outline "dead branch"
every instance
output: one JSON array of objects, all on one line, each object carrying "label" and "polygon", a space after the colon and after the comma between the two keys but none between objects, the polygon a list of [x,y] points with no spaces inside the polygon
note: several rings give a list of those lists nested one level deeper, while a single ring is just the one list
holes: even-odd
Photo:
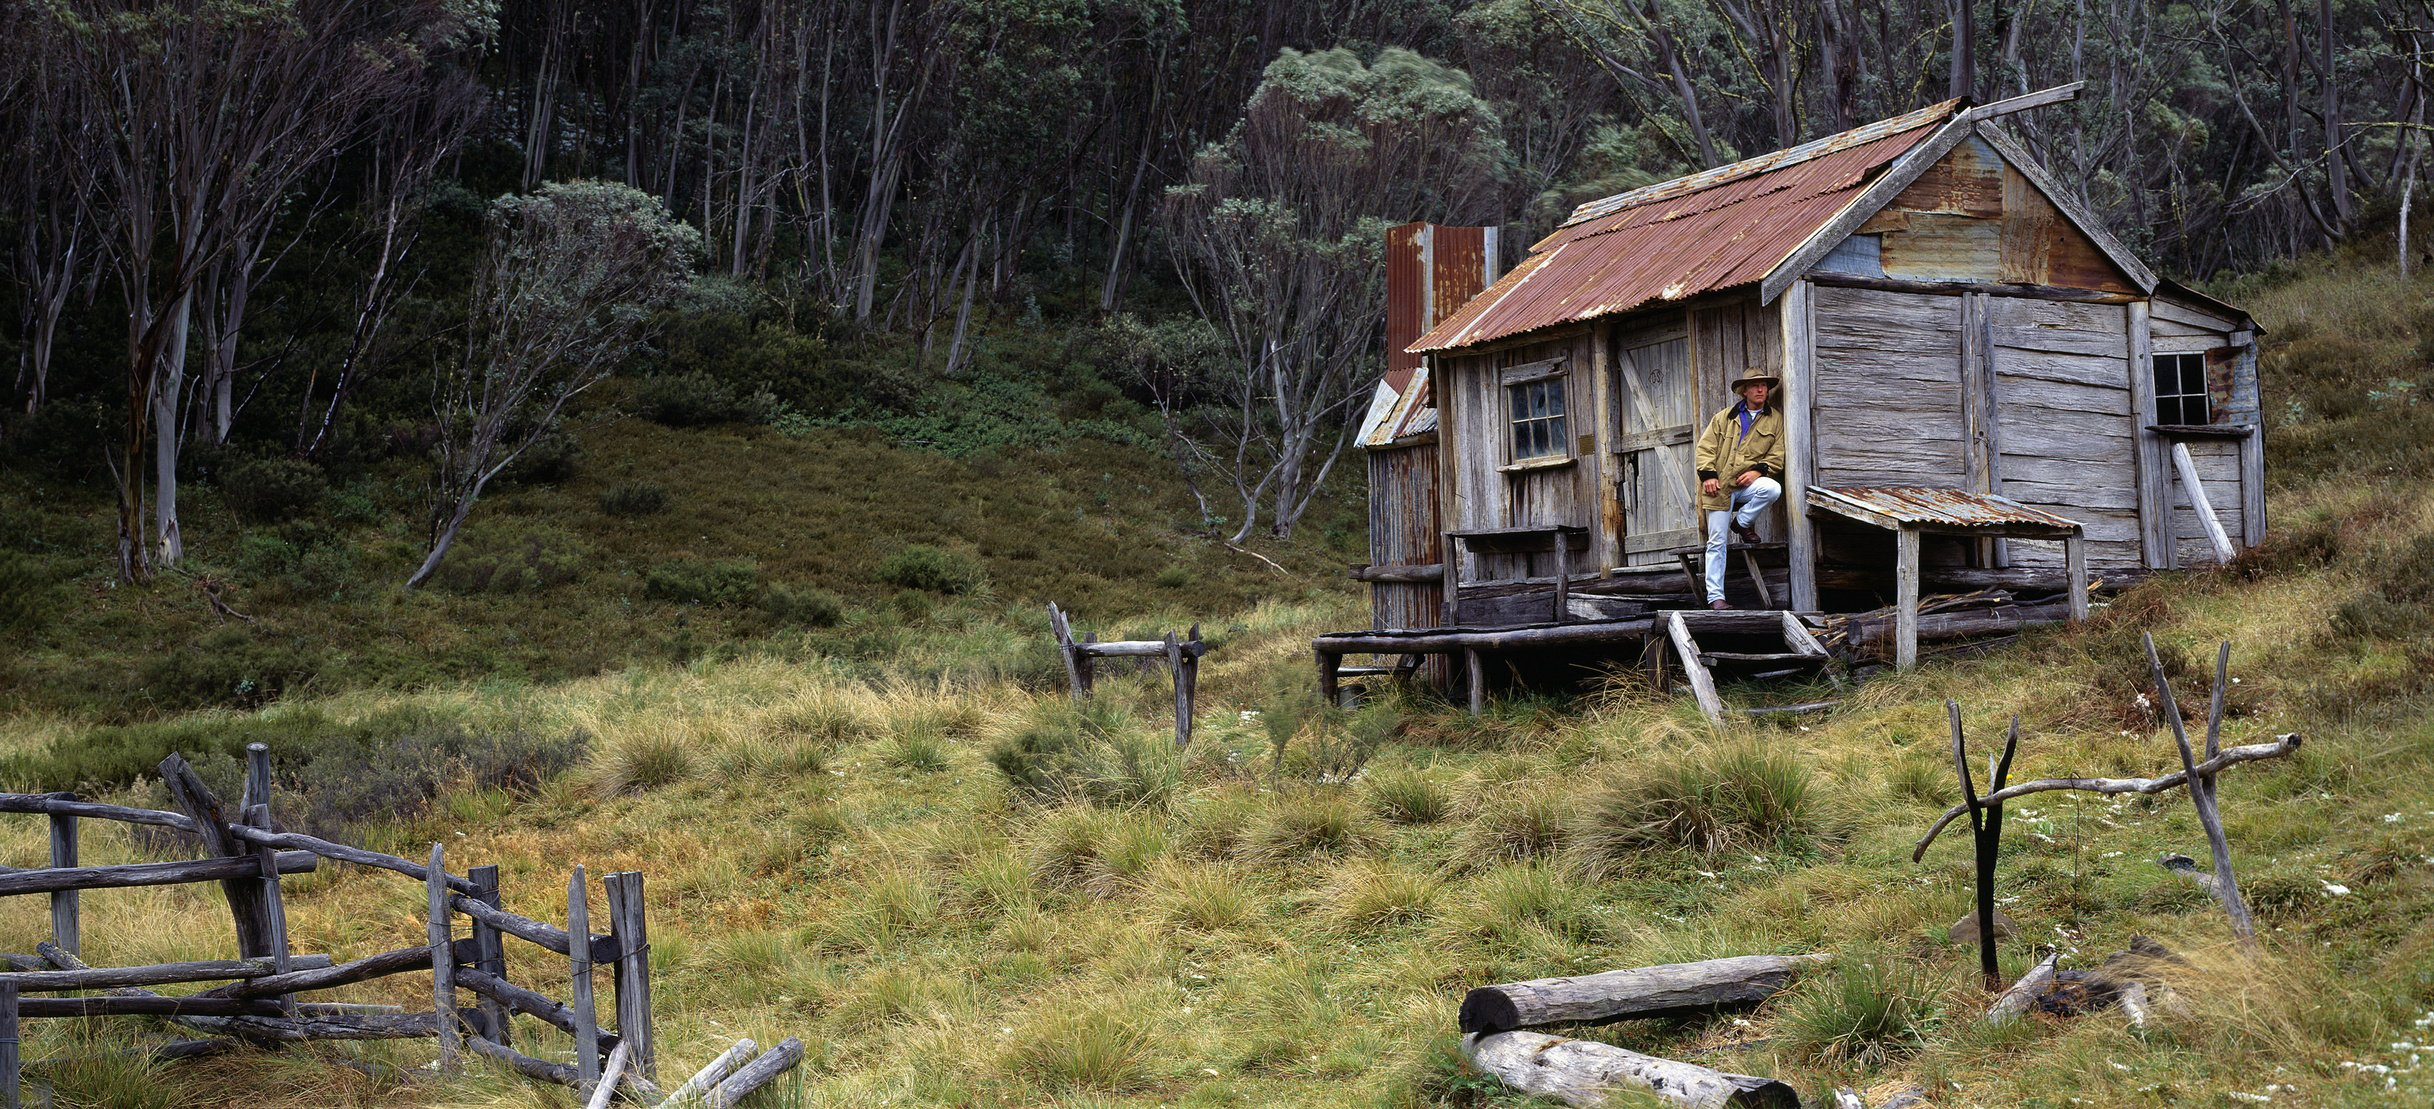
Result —
[{"label": "dead branch", "polygon": [[[2190,774],[2185,770],[2147,779],[2099,778],[2060,778],[2036,779],[2009,786],[1979,799],[1981,803],[1991,804],[2038,792],[2073,790],[2103,794],[2159,794],[2184,785]],[[2304,742],[2300,732],[2278,735],[2273,742],[2228,747],[2194,768],[2202,775],[2211,776],[2232,765],[2286,756],[2296,751]],[[1922,860],[1924,852],[1950,822],[1968,813],[1968,806],[1962,803],[1947,810],[1914,847],[1913,862]]]}]

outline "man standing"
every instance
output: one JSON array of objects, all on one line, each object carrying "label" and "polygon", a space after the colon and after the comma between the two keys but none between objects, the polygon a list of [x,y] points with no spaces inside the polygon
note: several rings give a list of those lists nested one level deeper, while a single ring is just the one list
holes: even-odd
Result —
[{"label": "man standing", "polygon": [[1753,526],[1756,516],[1779,499],[1783,490],[1777,478],[1784,464],[1781,414],[1773,402],[1780,379],[1752,368],[1731,384],[1740,400],[1710,419],[1695,449],[1700,491],[1699,506],[1706,516],[1705,590],[1711,610],[1730,608],[1724,597],[1727,531],[1745,543],[1759,542]]}]

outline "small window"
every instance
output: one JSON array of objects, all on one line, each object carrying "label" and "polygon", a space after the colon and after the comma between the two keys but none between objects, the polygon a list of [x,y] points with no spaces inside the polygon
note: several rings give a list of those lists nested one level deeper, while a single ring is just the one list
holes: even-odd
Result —
[{"label": "small window", "polygon": [[2209,423],[2209,394],[2204,355],[2191,353],[2158,355],[2153,360],[2156,402],[2155,423],[2167,425],[2205,425]]},{"label": "small window", "polygon": [[1565,414],[1565,379],[1560,375],[1507,385],[1512,437],[1512,461],[1565,456],[1568,444]]}]

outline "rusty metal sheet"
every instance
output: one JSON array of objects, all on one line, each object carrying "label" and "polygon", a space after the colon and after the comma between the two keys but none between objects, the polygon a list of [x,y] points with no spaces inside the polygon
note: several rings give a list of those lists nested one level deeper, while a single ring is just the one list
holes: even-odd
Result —
[{"label": "rusty metal sheet", "polygon": [[1389,228],[1385,234],[1385,252],[1387,303],[1386,336],[1388,352],[1385,380],[1388,387],[1400,394],[1408,383],[1412,372],[1420,365],[1421,355],[1405,349],[1430,327],[1431,316],[1426,299],[1428,280],[1422,234],[1430,225],[1417,222]]},{"label": "rusty metal sheet", "polygon": [[1419,352],[1457,349],[1551,326],[1629,311],[1651,302],[1684,300],[1704,293],[1758,282],[1850,204],[1882,169],[1906,153],[1958,108],[1956,101],[1780,152],[1582,206],[1571,221],[1536,245],[1533,253],[1495,284],[1409,346]]},{"label": "rusty metal sheet", "polygon": [[1884,487],[1838,488],[1813,487],[1807,492],[1812,505],[1833,510],[1846,505],[1892,518],[1902,523],[1958,528],[1997,528],[2016,525],[2070,529],[2080,529],[2080,522],[1994,494],[1921,487]]}]

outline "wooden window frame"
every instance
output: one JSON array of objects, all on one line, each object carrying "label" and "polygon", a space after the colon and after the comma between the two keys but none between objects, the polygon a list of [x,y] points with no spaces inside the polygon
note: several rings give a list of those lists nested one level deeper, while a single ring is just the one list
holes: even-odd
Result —
[{"label": "wooden window frame", "polygon": [[[2161,425],[2202,426],[2212,423],[2213,402],[2206,372],[2206,362],[2204,353],[2152,353],[2148,370],[2155,385],[2153,421]],[[2164,368],[2168,361],[2171,365],[2171,389],[2167,389]],[[2189,389],[2192,364],[2194,368],[2196,389]],[[2190,401],[2196,402],[2195,419],[2191,419]]]},{"label": "wooden window frame", "polygon": [[[1501,469],[1506,472],[1523,471],[1570,465],[1576,461],[1568,423],[1572,412],[1569,395],[1568,370],[1563,358],[1531,362],[1507,368],[1499,373],[1498,386],[1504,397],[1504,440],[1506,463]],[[1517,416],[1517,404],[1524,395],[1519,391],[1533,386],[1548,390],[1555,401],[1552,414],[1541,416]],[[1548,449],[1538,453],[1521,454],[1524,425],[1537,425],[1544,430]]]}]

